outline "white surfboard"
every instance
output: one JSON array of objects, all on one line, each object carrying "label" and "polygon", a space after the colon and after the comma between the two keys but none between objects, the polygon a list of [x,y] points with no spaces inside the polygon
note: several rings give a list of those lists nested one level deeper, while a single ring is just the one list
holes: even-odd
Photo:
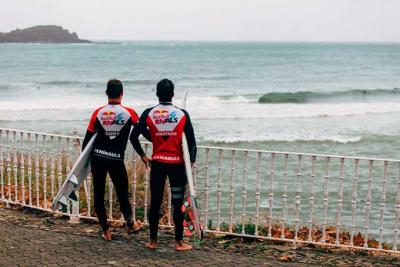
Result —
[{"label": "white surfboard", "polygon": [[[201,241],[203,236],[202,229],[200,222],[199,214],[198,210],[196,197],[195,194],[193,177],[189,151],[188,146],[187,139],[185,133],[183,133],[182,140],[183,155],[187,177],[189,189],[189,191],[193,213],[195,219],[194,224],[195,229],[196,237],[197,240]],[[186,90],[182,101],[182,108],[186,107],[187,98],[188,94],[188,90]]]},{"label": "white surfboard", "polygon": [[52,205],[52,210],[60,210],[66,212],[68,204],[68,200],[77,200],[77,193],[79,188],[82,183],[87,177],[90,171],[91,153],[96,136],[97,138],[97,133],[92,136],[89,142],[76,161],[59,191],[53,200]]}]

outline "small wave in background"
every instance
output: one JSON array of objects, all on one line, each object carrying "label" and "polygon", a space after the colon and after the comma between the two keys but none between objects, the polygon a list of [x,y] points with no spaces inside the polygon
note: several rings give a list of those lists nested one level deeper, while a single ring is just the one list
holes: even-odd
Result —
[{"label": "small wave in background", "polygon": [[361,102],[369,101],[396,100],[400,100],[400,88],[395,88],[393,89],[376,89],[372,90],[362,89],[343,91],[323,92],[312,92],[308,91],[292,92],[275,92],[267,93],[260,97],[258,101],[260,103],[301,103],[324,102],[340,101],[341,102],[354,102],[352,101]]}]

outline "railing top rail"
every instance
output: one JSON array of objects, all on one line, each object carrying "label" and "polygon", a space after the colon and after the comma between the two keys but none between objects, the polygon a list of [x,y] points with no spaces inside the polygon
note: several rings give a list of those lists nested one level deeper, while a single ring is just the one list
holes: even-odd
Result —
[{"label": "railing top rail", "polygon": [[284,154],[297,156],[299,155],[304,156],[308,156],[312,157],[313,156],[318,157],[333,158],[342,159],[340,158],[348,159],[361,160],[384,161],[388,161],[393,162],[400,163],[400,159],[388,159],[384,158],[362,157],[351,156],[339,155],[331,155],[327,154],[309,153],[295,152],[285,151],[263,150],[250,149],[240,148],[219,147],[215,146],[203,146],[199,145],[198,148],[218,150],[238,151],[242,151],[260,153],[279,154],[286,155]]},{"label": "railing top rail", "polygon": [[23,130],[7,128],[2,128],[1,126],[0,130],[2,131],[6,131],[22,133],[30,134],[35,135],[50,136],[62,138],[66,138],[71,139],[75,138],[74,136],[62,135],[58,134],[54,134],[38,132]]},{"label": "railing top rail", "polygon": [[[355,160],[376,161],[385,161],[389,162],[400,163],[400,159],[381,158],[367,157],[363,157],[340,155],[325,154],[311,153],[307,153],[288,151],[263,150],[253,149],[239,148],[235,148],[212,146],[207,146],[201,145],[197,148],[208,149],[218,150],[233,151],[239,151],[248,152],[276,154],[286,155],[302,156],[319,157],[339,159],[351,159]],[[84,138],[82,137],[77,137],[65,135],[54,134],[38,132],[24,130],[5,128],[0,127],[0,130],[5,131],[28,133],[35,135],[36,134],[40,135],[51,136],[59,138],[68,138],[70,139],[77,138],[81,140]],[[149,142],[141,142],[145,144]]]}]

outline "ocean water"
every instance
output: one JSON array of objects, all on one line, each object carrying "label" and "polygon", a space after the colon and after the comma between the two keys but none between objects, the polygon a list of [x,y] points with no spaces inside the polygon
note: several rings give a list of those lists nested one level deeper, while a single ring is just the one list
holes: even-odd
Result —
[{"label": "ocean water", "polygon": [[[186,89],[191,90],[187,109],[191,114],[199,144],[281,150],[395,158],[399,158],[400,136],[400,88],[400,64],[400,44],[279,43],[147,42],[123,42],[118,43],[76,44],[0,44],[0,127],[16,128],[46,132],[68,134],[75,128],[83,135],[90,116],[95,108],[107,102],[104,93],[107,80],[111,78],[121,79],[126,89],[123,103],[136,109],[138,113],[156,103],[155,88],[157,81],[163,78],[172,79],[176,85],[176,104]],[[258,99],[266,94],[262,104]]]}]

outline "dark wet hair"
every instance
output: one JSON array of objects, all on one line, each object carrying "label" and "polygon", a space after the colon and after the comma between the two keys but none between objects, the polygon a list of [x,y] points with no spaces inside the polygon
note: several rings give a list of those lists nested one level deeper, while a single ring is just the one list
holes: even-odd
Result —
[{"label": "dark wet hair", "polygon": [[112,99],[120,97],[123,92],[123,86],[121,81],[117,79],[112,79],[108,81],[107,86],[106,93],[109,98]]},{"label": "dark wet hair", "polygon": [[171,80],[167,79],[163,79],[157,83],[157,90],[156,94],[160,101],[164,102],[168,102],[172,100],[172,98],[174,95],[174,84]]}]

